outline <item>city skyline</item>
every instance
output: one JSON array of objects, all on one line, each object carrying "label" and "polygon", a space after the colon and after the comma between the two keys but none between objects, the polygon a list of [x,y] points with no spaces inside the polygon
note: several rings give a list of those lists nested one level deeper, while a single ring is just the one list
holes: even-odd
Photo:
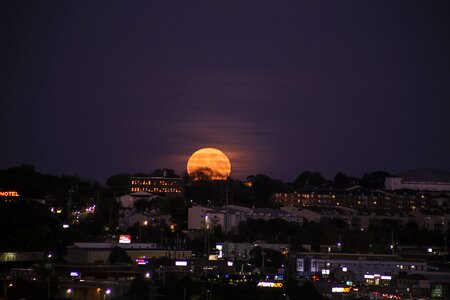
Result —
[{"label": "city skyline", "polygon": [[28,162],[44,173],[76,175],[105,182],[109,175],[171,168],[180,174],[185,171],[189,156],[199,148],[214,147],[226,153],[233,165],[231,177],[240,178],[260,173],[290,182],[303,170],[319,171],[328,179],[339,171],[352,176],[361,176],[368,171],[385,170],[394,174],[410,169],[427,168],[450,170],[450,126],[447,121],[450,108],[450,21],[447,16],[450,4],[444,1],[422,2],[418,1],[363,3],[320,1],[313,3],[251,1],[244,3],[144,3],[124,5],[116,2],[86,3],[1,3],[4,45],[0,75],[2,79],[0,128],[3,142],[0,170]]}]

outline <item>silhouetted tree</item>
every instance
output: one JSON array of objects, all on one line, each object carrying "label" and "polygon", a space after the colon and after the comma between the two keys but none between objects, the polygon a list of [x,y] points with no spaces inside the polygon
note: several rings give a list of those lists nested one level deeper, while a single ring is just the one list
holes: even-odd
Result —
[{"label": "silhouetted tree", "polygon": [[318,172],[303,171],[300,175],[297,176],[293,183],[295,189],[300,189],[304,188],[308,186],[312,186],[317,187],[325,183],[326,181],[324,177]]},{"label": "silhouetted tree", "polygon": [[271,178],[263,174],[258,174],[252,177],[252,190],[254,205],[259,207],[263,207],[268,205],[271,199],[272,193],[273,193],[272,182]]},{"label": "silhouetted tree", "polygon": [[131,175],[129,174],[116,174],[118,175],[113,175],[108,178],[107,181],[107,185],[110,189],[114,191],[125,192],[129,192],[131,189],[131,184],[130,179]]},{"label": "silhouetted tree", "polygon": [[189,174],[189,175],[194,181],[197,180],[215,180],[219,178],[222,179],[224,175],[212,169],[204,167],[200,168],[199,168]]},{"label": "silhouetted tree", "polygon": [[108,262],[112,264],[121,263],[132,263],[132,261],[130,257],[124,249],[119,247],[113,247],[111,251],[108,260]]},{"label": "silhouetted tree", "polygon": [[364,175],[360,182],[361,186],[372,189],[382,189],[384,188],[384,184],[385,178],[391,176],[389,172],[383,171],[375,171]]},{"label": "silhouetted tree", "polygon": [[124,295],[124,299],[133,300],[145,300],[150,298],[148,296],[150,291],[149,284],[142,275],[137,275],[132,281],[128,290]]},{"label": "silhouetted tree", "polygon": [[346,175],[341,172],[337,172],[335,176],[334,175],[334,180],[333,180],[335,187],[343,188],[348,187],[352,185],[356,184],[356,178],[352,177]]},{"label": "silhouetted tree", "polygon": [[275,271],[282,266],[285,262],[285,256],[279,251],[271,249],[266,248],[262,248],[258,246],[252,248],[249,252],[250,258],[249,262],[253,265],[260,267],[263,265],[263,256],[264,260],[265,271],[270,270]]}]

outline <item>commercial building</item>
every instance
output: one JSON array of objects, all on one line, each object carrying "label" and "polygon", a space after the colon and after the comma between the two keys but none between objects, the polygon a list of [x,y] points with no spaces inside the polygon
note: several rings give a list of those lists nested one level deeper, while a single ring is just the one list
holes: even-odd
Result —
[{"label": "commercial building", "polygon": [[319,276],[328,277],[338,272],[341,276],[348,274],[345,280],[374,285],[388,285],[394,276],[398,276],[399,272],[408,273],[427,272],[427,264],[425,260],[405,260],[396,255],[366,254],[334,253],[297,253],[297,271],[300,276],[319,275]]},{"label": "commercial building", "polygon": [[184,178],[151,177],[130,177],[131,188],[131,192],[138,192],[142,191],[150,193],[162,195],[168,198],[184,197]]},{"label": "commercial building", "polygon": [[249,254],[250,250],[254,247],[260,247],[265,249],[269,249],[279,251],[286,254],[289,249],[289,244],[273,243],[268,243],[264,241],[257,241],[254,243],[239,243],[227,242],[219,243],[215,247],[220,246],[220,256],[226,259],[229,258],[235,260],[245,260],[249,258]]},{"label": "commercial building", "polygon": [[128,244],[114,243],[74,243],[74,245],[68,247],[66,259],[68,263],[75,264],[93,264],[106,263],[113,248],[118,247],[124,249],[133,261],[143,258],[147,259],[156,258],[161,258],[165,257],[173,259],[189,259],[192,255],[192,251],[182,250],[172,250],[164,248],[160,248],[154,243],[132,243]]}]

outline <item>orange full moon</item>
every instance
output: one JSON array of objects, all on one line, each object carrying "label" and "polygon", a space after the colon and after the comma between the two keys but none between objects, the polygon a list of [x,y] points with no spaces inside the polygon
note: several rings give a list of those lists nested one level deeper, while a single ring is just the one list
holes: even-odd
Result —
[{"label": "orange full moon", "polygon": [[230,161],[226,155],[221,151],[217,149],[211,148],[202,148],[191,155],[188,161],[187,166],[187,170],[189,175],[195,179],[200,179],[196,177],[196,172],[201,173],[210,179],[215,180],[226,180],[231,172],[231,165]]}]

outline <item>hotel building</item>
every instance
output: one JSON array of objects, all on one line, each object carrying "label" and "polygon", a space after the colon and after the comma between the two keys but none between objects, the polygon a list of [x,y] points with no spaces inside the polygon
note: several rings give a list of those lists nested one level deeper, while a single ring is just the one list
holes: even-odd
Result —
[{"label": "hotel building", "polygon": [[130,177],[131,185],[131,192],[139,192],[143,191],[149,193],[162,195],[168,198],[184,197],[184,179],[182,178],[151,177]]}]

